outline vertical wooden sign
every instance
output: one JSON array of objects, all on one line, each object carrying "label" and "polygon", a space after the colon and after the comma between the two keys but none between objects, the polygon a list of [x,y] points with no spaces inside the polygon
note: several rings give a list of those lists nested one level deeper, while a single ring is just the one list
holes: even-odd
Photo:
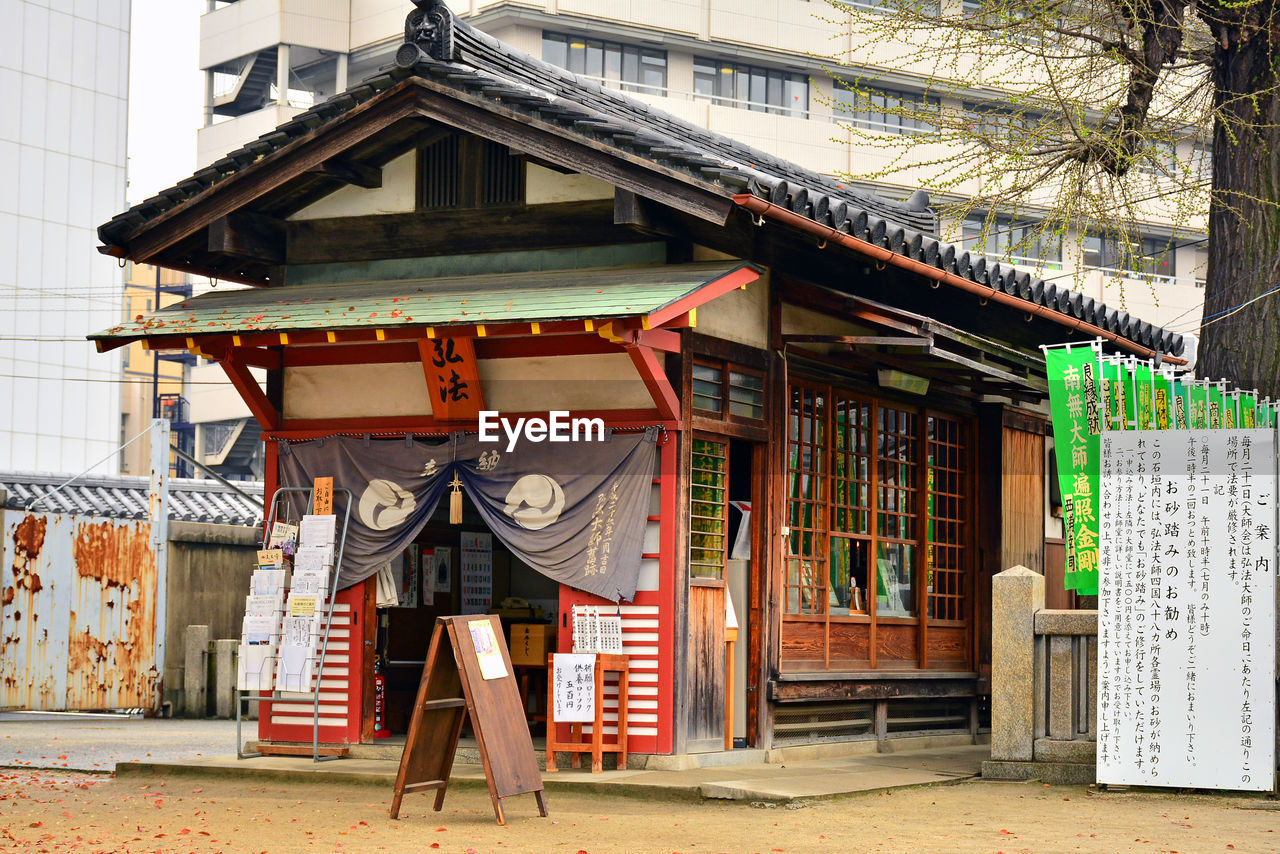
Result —
[{"label": "vertical wooden sign", "polygon": [[462,615],[437,618],[395,785],[390,815],[397,819],[404,793],[435,789],[434,810],[440,812],[464,719],[469,716],[480,751],[498,825],[505,824],[501,799],[517,794],[534,793],[541,817],[547,815],[541,777],[499,618],[493,615]]},{"label": "vertical wooden sign", "polygon": [[333,477],[319,477],[313,481],[313,515],[333,515]]},{"label": "vertical wooden sign", "polygon": [[419,351],[424,370],[434,418],[440,421],[474,420],[485,407],[473,338],[449,338],[419,339]]}]

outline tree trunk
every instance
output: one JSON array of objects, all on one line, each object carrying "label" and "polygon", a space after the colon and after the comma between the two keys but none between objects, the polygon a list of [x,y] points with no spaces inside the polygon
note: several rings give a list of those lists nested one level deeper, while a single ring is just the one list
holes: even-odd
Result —
[{"label": "tree trunk", "polygon": [[1207,280],[1197,375],[1209,380],[1228,379],[1244,390],[1257,389],[1262,395],[1280,399],[1280,291],[1236,310],[1241,305],[1280,285],[1280,98],[1267,37],[1260,37],[1217,48],[1212,72],[1218,118],[1215,124],[1212,156],[1214,192],[1210,208]]}]

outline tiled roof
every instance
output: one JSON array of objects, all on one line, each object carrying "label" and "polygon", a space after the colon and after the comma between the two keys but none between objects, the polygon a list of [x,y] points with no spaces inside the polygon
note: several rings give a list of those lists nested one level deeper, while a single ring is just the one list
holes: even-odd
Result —
[{"label": "tiled roof", "polygon": [[164,192],[115,217],[98,230],[104,244],[121,247],[144,225],[222,180],[415,75],[452,90],[472,101],[513,110],[662,167],[725,196],[749,192],[811,219],[970,280],[1120,335],[1148,348],[1176,356],[1184,352],[1184,336],[1139,320],[1096,300],[1004,264],[993,262],[936,239],[936,221],[925,194],[917,192],[904,204],[857,191],[833,179],[709,131],[633,98],[523,53],[453,17],[442,4],[432,3],[429,14],[448,17],[447,62],[406,43],[411,68],[393,68],[303,113]]},{"label": "tiled roof", "polygon": [[96,339],[259,331],[371,328],[536,321],[621,318],[648,315],[747,265],[720,262],[696,264],[466,276],[420,280],[357,282],[214,291],[189,299],[89,337]]},{"label": "tiled roof", "polygon": [[[67,475],[20,472],[0,472],[0,489],[7,490],[6,509],[24,511],[39,501],[34,511],[123,519],[147,519],[150,488],[150,478],[125,476],[86,476],[65,487],[48,499],[40,500],[68,479]],[[169,519],[173,521],[249,526],[262,525],[263,508],[216,481],[173,478],[169,482]],[[262,501],[263,483],[243,483],[236,487]]]}]

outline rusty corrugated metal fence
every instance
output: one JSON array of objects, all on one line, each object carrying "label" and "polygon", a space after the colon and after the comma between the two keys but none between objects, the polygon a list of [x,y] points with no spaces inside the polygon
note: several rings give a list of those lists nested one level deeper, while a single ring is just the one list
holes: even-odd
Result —
[{"label": "rusty corrugated metal fence", "polygon": [[158,571],[149,520],[108,519],[78,515],[0,510],[3,527],[3,577],[0,592],[0,709],[32,709],[50,711],[106,709],[158,709],[161,695],[160,674],[163,670],[164,579]]}]

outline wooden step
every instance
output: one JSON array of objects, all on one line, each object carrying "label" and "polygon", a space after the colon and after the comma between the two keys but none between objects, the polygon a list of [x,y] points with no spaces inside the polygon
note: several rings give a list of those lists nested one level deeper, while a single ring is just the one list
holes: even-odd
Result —
[{"label": "wooden step", "polygon": [[260,742],[256,746],[259,753],[274,756],[311,756],[316,754],[324,756],[337,756],[346,757],[349,752],[348,746],[329,746],[321,745],[316,752],[311,745],[303,744],[277,744]]}]

